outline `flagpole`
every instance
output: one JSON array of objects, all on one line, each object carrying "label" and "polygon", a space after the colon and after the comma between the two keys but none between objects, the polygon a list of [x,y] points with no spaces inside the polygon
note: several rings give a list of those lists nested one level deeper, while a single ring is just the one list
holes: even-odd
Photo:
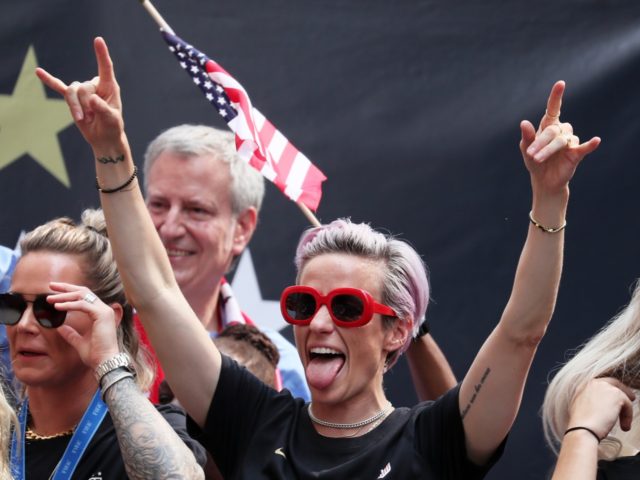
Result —
[{"label": "flagpole", "polygon": [[174,35],[175,33],[153,5],[149,0],[139,0],[142,5],[156,22],[161,29],[170,34]]},{"label": "flagpole", "polygon": [[301,202],[297,200],[296,204],[311,224],[311,225],[315,227],[319,227],[322,225],[321,224],[317,218],[311,210],[305,205]]}]

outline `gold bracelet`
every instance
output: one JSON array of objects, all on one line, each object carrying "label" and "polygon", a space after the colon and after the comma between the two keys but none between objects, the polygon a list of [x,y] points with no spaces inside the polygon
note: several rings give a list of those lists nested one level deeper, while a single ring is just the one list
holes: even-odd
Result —
[{"label": "gold bracelet", "polygon": [[529,214],[529,218],[531,223],[536,227],[547,233],[557,233],[563,230],[567,226],[566,219],[564,222],[560,227],[547,227],[541,224],[533,218],[532,213],[530,210]]}]

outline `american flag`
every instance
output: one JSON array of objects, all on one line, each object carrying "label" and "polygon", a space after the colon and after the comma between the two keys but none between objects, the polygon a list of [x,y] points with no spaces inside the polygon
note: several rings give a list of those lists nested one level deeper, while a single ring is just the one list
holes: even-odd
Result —
[{"label": "american flag", "polygon": [[312,210],[316,210],[321,198],[321,183],[326,179],[325,175],[259,112],[252,104],[246,91],[236,80],[217,63],[175,35],[162,31],[162,35],[181,66],[189,75],[205,96],[235,134],[236,146],[239,155],[271,181],[287,196],[294,201],[302,203]]}]

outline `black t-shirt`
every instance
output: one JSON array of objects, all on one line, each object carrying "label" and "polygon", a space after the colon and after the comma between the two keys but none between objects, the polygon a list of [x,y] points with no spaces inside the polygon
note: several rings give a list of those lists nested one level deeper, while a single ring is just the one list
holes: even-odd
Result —
[{"label": "black t-shirt", "polygon": [[478,467],[467,460],[464,432],[458,406],[458,387],[434,402],[424,402],[411,409],[399,407],[375,429],[362,436],[353,438],[326,438],[316,432],[309,418],[307,407],[301,399],[295,399],[287,392],[274,392],[233,361],[223,356],[220,378],[203,430],[188,419],[189,432],[209,450],[226,480],[291,479],[402,479],[473,480],[483,478],[489,469],[501,455],[504,443],[486,466]]},{"label": "black t-shirt", "polygon": [[640,453],[634,456],[621,457],[611,461],[600,461],[598,464],[598,471],[597,480],[636,480],[640,478]]},{"label": "black t-shirt", "polygon": [[[72,477],[73,480],[103,480],[128,479],[121,454],[115,430],[110,416],[106,415],[82,457]],[[25,478],[37,480],[48,479],[63,455],[71,436],[66,436],[47,440],[25,440],[26,452],[25,471]],[[203,447],[186,433],[186,416],[181,408],[171,405],[156,406],[160,413],[193,452],[199,464],[203,466],[206,460],[206,453]]]}]

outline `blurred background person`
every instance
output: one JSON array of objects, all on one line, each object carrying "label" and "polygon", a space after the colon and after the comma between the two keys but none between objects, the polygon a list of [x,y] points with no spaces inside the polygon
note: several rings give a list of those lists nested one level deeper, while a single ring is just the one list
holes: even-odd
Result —
[{"label": "blurred background person", "polygon": [[[221,352],[233,359],[248,370],[265,384],[276,389],[275,368],[279,359],[278,349],[270,339],[255,326],[246,324],[231,324],[224,329],[213,341]],[[160,385],[159,396],[160,403],[171,403],[175,397],[165,379]]]},{"label": "blurred background person", "polygon": [[[247,246],[257,226],[259,212],[264,195],[264,181],[262,175],[241,159],[236,153],[233,135],[229,132],[202,125],[180,125],[164,131],[150,143],[145,154],[144,170],[146,203],[170,260],[177,281],[185,296],[207,330],[214,337],[230,323],[254,323],[244,313],[224,277]],[[302,368],[293,345],[278,332],[270,329],[263,329],[279,349],[281,361],[278,366],[277,388],[288,388],[294,395],[307,399],[309,395]],[[152,400],[157,401],[157,387],[165,376],[157,363],[157,378],[151,393]]]}]

